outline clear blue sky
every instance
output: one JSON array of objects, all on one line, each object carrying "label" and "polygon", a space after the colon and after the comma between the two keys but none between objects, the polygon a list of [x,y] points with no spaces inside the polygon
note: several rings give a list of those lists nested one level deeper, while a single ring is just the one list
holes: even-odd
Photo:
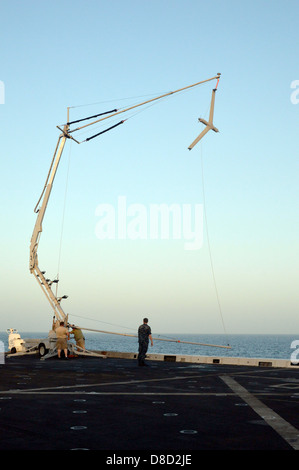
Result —
[{"label": "clear blue sky", "polygon": [[[29,269],[29,244],[36,218],[33,210],[43,187],[59,133],[56,126],[66,122],[66,108],[72,105],[71,118],[84,117],[173,90],[222,73],[216,97],[214,122],[220,133],[211,132],[189,153],[188,146],[203,128],[197,118],[207,116],[214,81],[156,104],[101,137],[80,145],[73,143],[66,146],[45,218],[39,249],[39,265],[52,280],[59,272],[59,294],[70,296],[62,305],[72,321],[86,327],[115,330],[110,324],[135,329],[146,314],[155,333],[224,333],[239,333],[299,333],[298,296],[298,141],[299,105],[291,100],[293,82],[299,79],[298,54],[298,1],[275,1],[128,0],[70,0],[2,0],[0,4],[1,30],[1,57],[0,80],[5,88],[5,101],[0,106],[1,132],[1,304],[0,331],[12,327],[22,331],[48,331],[53,313]],[[95,212],[101,203],[116,208],[120,196],[125,197],[128,206],[138,204],[148,211],[151,204],[203,205],[208,219],[208,239],[204,223],[202,248],[186,251],[183,239],[100,240],[95,232],[99,218]],[[209,239],[222,316],[219,311],[208,248]],[[63,230],[62,219],[66,187],[67,191]],[[58,253],[62,234],[61,258]]]}]

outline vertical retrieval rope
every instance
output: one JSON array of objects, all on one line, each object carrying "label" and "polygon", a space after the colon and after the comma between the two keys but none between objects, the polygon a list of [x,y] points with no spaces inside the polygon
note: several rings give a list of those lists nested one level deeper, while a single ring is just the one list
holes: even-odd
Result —
[{"label": "vertical retrieval rope", "polygon": [[206,228],[207,238],[208,248],[211,267],[216,296],[217,301],[223,327],[224,332],[227,336],[226,328],[225,327],[223,315],[217,287],[215,274],[212,257],[210,244],[209,235],[207,216],[206,205],[205,189],[204,180],[203,157],[202,152],[202,144],[201,146],[201,166],[202,186],[203,196],[204,212],[204,216]]}]

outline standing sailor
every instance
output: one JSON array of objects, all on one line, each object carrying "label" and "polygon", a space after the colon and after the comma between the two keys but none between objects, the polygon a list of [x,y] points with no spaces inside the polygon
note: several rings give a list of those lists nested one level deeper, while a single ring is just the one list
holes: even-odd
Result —
[{"label": "standing sailor", "polygon": [[67,342],[70,338],[70,337],[68,329],[64,326],[64,322],[62,321],[61,320],[60,325],[60,326],[56,328],[55,333],[56,331],[57,342],[56,340],[56,345],[58,356],[59,359],[61,356],[61,352],[63,349],[66,360],[68,357]]},{"label": "standing sailor", "polygon": [[75,326],[72,326],[72,330],[70,334],[73,335],[76,342],[76,345],[80,348],[84,350],[85,348],[85,338],[83,334],[81,329]]},{"label": "standing sailor", "polygon": [[141,366],[146,366],[148,365],[144,362],[148,348],[149,338],[151,342],[151,346],[153,346],[153,341],[151,333],[151,329],[149,325],[148,324],[148,320],[149,319],[145,318],[143,320],[143,324],[139,326],[138,333],[139,350],[138,359],[138,365]]}]

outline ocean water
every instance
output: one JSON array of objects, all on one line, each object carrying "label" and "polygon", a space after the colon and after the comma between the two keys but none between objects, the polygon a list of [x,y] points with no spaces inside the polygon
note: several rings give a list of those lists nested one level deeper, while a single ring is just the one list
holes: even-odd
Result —
[{"label": "ocean water", "polygon": [[[195,355],[203,355],[219,357],[245,357],[258,358],[289,359],[292,353],[299,349],[299,335],[285,335],[241,334],[227,335],[200,334],[165,335],[153,334],[154,342],[154,347],[149,346],[148,353],[174,354]],[[124,336],[109,334],[84,332],[86,340],[86,348],[90,350],[101,350],[131,352],[136,353],[138,350],[138,342],[136,337]],[[47,338],[49,332],[26,332],[18,331],[22,338]],[[8,351],[8,334],[5,332],[0,332],[0,340],[4,346],[4,351]],[[184,341],[212,345],[220,345],[225,346],[230,345],[231,349],[225,349],[216,347],[190,344],[184,343]],[[294,343],[296,340],[298,344]]]}]

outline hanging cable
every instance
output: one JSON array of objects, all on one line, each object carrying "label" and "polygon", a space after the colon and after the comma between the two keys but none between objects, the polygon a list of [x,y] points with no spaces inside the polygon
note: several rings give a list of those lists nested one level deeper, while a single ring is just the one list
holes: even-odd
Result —
[{"label": "hanging cable", "polygon": [[216,279],[215,274],[212,257],[210,244],[208,226],[206,207],[205,189],[204,182],[203,158],[202,153],[202,144],[201,147],[201,170],[202,182],[203,194],[204,214],[207,237],[208,248],[210,261],[213,280],[215,289],[217,302],[222,323],[225,335],[227,335],[226,329],[225,327],[223,315],[217,287]]}]

